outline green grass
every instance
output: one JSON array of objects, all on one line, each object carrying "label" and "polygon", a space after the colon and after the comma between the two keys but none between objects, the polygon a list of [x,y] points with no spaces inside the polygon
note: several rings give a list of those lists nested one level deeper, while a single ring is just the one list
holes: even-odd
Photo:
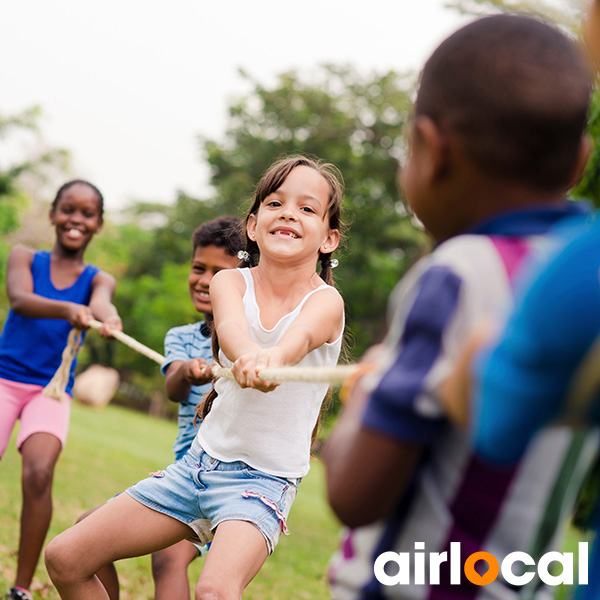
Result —
[{"label": "green grass", "polygon": [[[74,523],[83,512],[102,503],[116,493],[170,462],[172,456],[171,447],[176,434],[176,424],[112,405],[100,410],[74,404],[68,442],[57,466],[54,487],[54,513],[48,540]],[[244,598],[250,600],[281,598],[288,600],[324,600],[329,598],[325,576],[327,562],[337,546],[339,526],[328,508],[323,491],[323,471],[321,463],[315,459],[309,474],[303,481],[288,521],[290,536],[281,538],[278,546],[244,594]],[[19,529],[20,495],[20,459],[15,447],[14,436],[0,466],[0,594],[10,587],[14,580]],[[141,600],[154,597],[149,556],[117,562],[123,600]],[[33,582],[34,597],[55,600],[58,596],[47,576],[42,559]],[[190,566],[189,575],[192,588],[201,571],[203,559],[198,559]]]}]

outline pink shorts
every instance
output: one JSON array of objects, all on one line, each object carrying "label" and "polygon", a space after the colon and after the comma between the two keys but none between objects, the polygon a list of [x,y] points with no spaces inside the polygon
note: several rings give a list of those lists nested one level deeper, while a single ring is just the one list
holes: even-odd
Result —
[{"label": "pink shorts", "polygon": [[20,419],[20,425],[17,437],[17,448],[20,449],[24,441],[34,433],[50,433],[59,439],[63,448],[65,446],[69,425],[70,416],[71,398],[62,402],[43,396],[43,386],[31,384],[20,383],[0,378],[0,459],[4,453],[9,442],[13,428],[17,420]]}]

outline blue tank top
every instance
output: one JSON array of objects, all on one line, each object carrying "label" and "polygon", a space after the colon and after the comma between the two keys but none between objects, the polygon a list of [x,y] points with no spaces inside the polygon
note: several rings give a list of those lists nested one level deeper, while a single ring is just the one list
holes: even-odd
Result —
[{"label": "blue tank top", "polygon": [[[22,383],[46,386],[54,375],[61,362],[63,351],[66,345],[71,326],[67,320],[23,317],[10,310],[0,340],[0,378]],[[72,286],[62,289],[55,288],[50,278],[50,253],[46,251],[36,251],[31,267],[34,293],[47,298],[62,301],[67,301],[87,305],[90,300],[92,288],[92,280],[99,271],[98,267],[88,264]],[[71,393],[74,380],[74,370],[77,363],[73,360],[69,381],[66,389],[67,393]]]}]

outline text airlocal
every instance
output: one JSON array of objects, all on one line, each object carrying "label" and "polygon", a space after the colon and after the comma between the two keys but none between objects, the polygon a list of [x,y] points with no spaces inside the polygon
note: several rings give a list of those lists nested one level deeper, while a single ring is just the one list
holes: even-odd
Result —
[{"label": "text airlocal", "polygon": [[[542,555],[537,563],[528,553],[519,551],[512,552],[500,561],[489,552],[481,551],[470,554],[463,562],[460,542],[451,542],[449,556],[447,552],[435,552],[425,553],[425,543],[415,542],[415,552],[385,552],[378,556],[374,564],[374,575],[381,584],[388,586],[416,584],[425,584],[436,585],[440,583],[440,566],[449,561],[450,585],[461,585],[463,575],[472,583],[479,586],[485,586],[496,580],[499,574],[511,586],[522,586],[528,584],[537,574],[542,582],[550,586],[581,584],[588,584],[588,542],[579,542],[577,553],[551,551]],[[487,570],[482,574],[475,569],[476,564],[481,561],[487,562]],[[556,563],[562,567],[562,571],[556,575],[550,572],[552,563]],[[577,563],[577,581],[574,580],[574,571]]]}]

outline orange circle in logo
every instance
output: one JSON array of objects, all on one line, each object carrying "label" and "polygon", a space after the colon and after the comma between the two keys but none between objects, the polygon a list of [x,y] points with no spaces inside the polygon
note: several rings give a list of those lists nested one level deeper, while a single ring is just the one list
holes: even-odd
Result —
[{"label": "orange circle in logo", "polygon": [[[472,583],[479,586],[487,585],[495,580],[499,573],[499,563],[493,555],[487,552],[480,551],[472,554],[466,559],[464,566],[464,572],[468,580]],[[488,565],[488,569],[486,573],[481,576],[474,568],[475,564],[481,560],[485,561]]]}]

